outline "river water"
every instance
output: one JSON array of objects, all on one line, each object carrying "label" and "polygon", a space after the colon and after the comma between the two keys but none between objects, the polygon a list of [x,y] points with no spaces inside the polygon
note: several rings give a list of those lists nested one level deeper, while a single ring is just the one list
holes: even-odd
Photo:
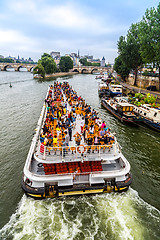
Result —
[{"label": "river water", "polygon": [[[94,75],[76,75],[68,77],[59,78],[58,80],[67,80],[79,94],[87,100],[85,101],[98,111],[99,115],[116,134],[118,141],[122,147],[123,153],[130,163],[134,179],[131,187],[128,192],[120,194],[116,193],[89,196],[69,197],[58,199],[34,200],[26,197],[21,189],[21,179],[23,168],[40,113],[47,90],[49,84],[53,83],[53,80],[45,81],[34,80],[32,74],[27,72],[0,72],[0,197],[0,239],[32,240],[69,239],[79,240],[86,239],[105,240],[124,239],[149,240],[160,239],[160,138],[159,134],[148,129],[140,127],[133,127],[124,125],[107,112],[101,105],[98,95],[98,84]],[[10,82],[12,83],[12,88],[8,87]]]}]

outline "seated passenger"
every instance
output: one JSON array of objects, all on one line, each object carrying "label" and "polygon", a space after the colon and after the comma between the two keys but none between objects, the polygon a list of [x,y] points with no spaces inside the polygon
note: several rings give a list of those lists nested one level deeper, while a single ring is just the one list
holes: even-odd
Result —
[{"label": "seated passenger", "polygon": [[57,144],[58,140],[56,135],[54,135],[53,140],[53,146],[56,147],[57,147]]},{"label": "seated passenger", "polygon": [[101,129],[100,132],[100,137],[103,137],[105,134],[106,133],[104,129]]},{"label": "seated passenger", "polygon": [[92,123],[89,129],[90,134],[94,134],[94,125]]},{"label": "seated passenger", "polygon": [[99,145],[99,142],[100,140],[97,133],[94,137],[94,145]]},{"label": "seated passenger", "polygon": [[77,132],[75,132],[77,133],[72,136],[75,137],[75,141],[77,145],[80,145],[81,139],[81,134]]}]

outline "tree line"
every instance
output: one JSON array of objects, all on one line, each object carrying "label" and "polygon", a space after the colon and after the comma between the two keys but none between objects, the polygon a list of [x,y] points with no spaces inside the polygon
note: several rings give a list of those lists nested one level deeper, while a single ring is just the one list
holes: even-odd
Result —
[{"label": "tree line", "polygon": [[0,62],[5,63],[14,63],[14,60],[9,58],[0,58]]},{"label": "tree line", "polygon": [[160,2],[156,8],[152,7],[154,8],[147,9],[141,21],[137,23],[131,25],[128,31],[126,36],[120,36],[118,43],[118,56],[115,60],[114,68],[117,73],[124,79],[129,76],[130,71],[133,70],[135,74],[135,78],[134,83],[135,87],[137,84],[137,76],[138,70],[142,68],[145,64],[151,64],[159,70],[159,90],[160,88]]},{"label": "tree line", "polygon": [[38,61],[38,62],[37,66],[33,69],[33,74],[38,74],[42,76],[44,79],[46,74],[51,74],[57,72],[69,72],[69,70],[73,68],[73,61],[69,56],[65,56],[61,57],[58,68],[53,58],[48,53],[44,53]]}]

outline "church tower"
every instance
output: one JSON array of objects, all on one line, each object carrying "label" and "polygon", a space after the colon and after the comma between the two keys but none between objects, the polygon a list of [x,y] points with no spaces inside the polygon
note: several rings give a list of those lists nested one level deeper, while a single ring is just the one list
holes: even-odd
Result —
[{"label": "church tower", "polygon": [[105,67],[105,60],[104,55],[101,61],[101,67]]}]

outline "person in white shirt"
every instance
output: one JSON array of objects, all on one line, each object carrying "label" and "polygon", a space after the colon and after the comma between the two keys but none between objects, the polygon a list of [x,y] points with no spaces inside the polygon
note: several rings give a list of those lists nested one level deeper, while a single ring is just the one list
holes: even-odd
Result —
[{"label": "person in white shirt", "polygon": [[80,124],[81,129],[81,133],[83,133],[83,130],[85,122],[84,118],[83,116]]}]

